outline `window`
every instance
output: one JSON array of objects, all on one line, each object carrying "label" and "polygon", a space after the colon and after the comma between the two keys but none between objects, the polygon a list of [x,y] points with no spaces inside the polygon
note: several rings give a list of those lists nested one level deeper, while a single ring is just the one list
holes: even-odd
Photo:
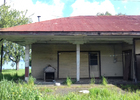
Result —
[{"label": "window", "polygon": [[97,53],[95,54],[96,53],[92,54],[94,53],[90,53],[90,65],[98,65],[98,60]]}]

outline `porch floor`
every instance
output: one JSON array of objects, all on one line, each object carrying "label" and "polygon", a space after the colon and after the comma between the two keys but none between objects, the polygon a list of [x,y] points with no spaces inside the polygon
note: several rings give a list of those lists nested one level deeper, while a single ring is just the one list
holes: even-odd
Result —
[{"label": "porch floor", "polygon": [[[135,82],[131,80],[132,81],[128,80],[128,81],[121,79],[107,79],[109,85],[110,84],[115,84],[113,85],[122,84],[137,84]],[[77,85],[75,84],[82,84],[80,85],[84,84],[88,84],[86,85],[91,84],[91,79],[80,79],[80,81],[78,82],[76,82],[76,79],[72,79],[73,83],[73,84]],[[36,80],[35,83],[37,85],[54,85],[54,82],[52,81],[47,81],[49,82],[42,80]],[[60,85],[65,85],[66,81],[66,79],[56,79],[55,82],[60,83],[62,84]],[[102,79],[95,79],[95,84],[101,84],[102,83]],[[139,83],[140,83],[140,82],[136,82]]]}]

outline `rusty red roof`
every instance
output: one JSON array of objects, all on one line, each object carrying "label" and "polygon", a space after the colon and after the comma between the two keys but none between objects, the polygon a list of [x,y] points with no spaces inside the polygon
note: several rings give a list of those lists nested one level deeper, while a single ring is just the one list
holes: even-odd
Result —
[{"label": "rusty red roof", "polygon": [[35,31],[35,32],[38,31],[48,32],[55,31],[89,31],[87,32],[94,31],[115,31],[140,31],[140,16],[77,16],[73,17],[60,18],[56,19],[48,20],[40,22],[39,22],[23,25],[13,27],[2,29],[0,30],[3,31]]}]

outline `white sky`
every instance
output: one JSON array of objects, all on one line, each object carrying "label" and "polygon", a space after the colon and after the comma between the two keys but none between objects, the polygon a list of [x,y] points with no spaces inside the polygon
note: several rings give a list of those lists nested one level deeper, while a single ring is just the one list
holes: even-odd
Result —
[{"label": "white sky", "polygon": [[[127,0],[119,1],[120,4],[123,4],[122,7],[117,4],[119,2],[115,0],[111,2],[111,0],[92,0],[42,0],[38,1],[32,0],[6,0],[6,5],[10,5],[13,8],[22,11],[28,10],[28,12],[27,16],[28,16],[32,15],[31,18],[32,18],[33,22],[37,22],[38,21],[37,16],[41,16],[40,20],[42,21],[50,19],[52,19],[60,17],[65,17],[64,14],[65,13],[69,13],[67,15],[71,16],[88,15],[95,15],[100,12],[101,13],[105,13],[107,11],[113,15],[117,14],[118,13],[117,10],[120,12],[123,10],[124,11],[123,14],[126,10],[130,12],[134,12],[137,14],[140,14],[139,7],[138,5],[137,8],[138,9],[131,11],[135,6],[136,5],[132,5],[133,7],[129,10],[127,5],[128,1]],[[70,6],[72,10],[72,12],[69,11],[71,10],[64,8],[67,6],[68,2],[72,2],[72,4]],[[4,0],[0,0],[0,5],[4,3]],[[48,1],[50,1],[53,3],[48,3]],[[64,11],[64,9],[66,9],[65,12]],[[135,12],[136,10],[138,12]],[[111,3],[113,2],[114,4]],[[115,8],[116,6],[116,10]],[[33,15],[31,14],[35,14]]]}]

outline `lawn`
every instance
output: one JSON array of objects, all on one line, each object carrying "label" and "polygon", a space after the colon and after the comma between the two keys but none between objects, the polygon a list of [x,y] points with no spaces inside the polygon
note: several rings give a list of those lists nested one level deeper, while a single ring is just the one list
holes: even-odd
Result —
[{"label": "lawn", "polygon": [[[17,70],[13,69],[8,69],[6,70],[2,70],[2,74],[16,74],[16,72],[19,76],[23,76],[21,75],[25,74],[25,69],[21,69]],[[29,73],[31,73],[31,69],[29,69]]]},{"label": "lawn", "polygon": [[[24,79],[25,73],[25,69],[19,69],[18,71],[14,69],[9,69],[5,70],[2,70],[2,74],[0,74],[0,80],[4,78],[8,80],[13,80]],[[29,73],[31,73],[31,69],[30,68]]]},{"label": "lawn", "polygon": [[[105,84],[107,85],[100,84],[78,85],[74,85],[66,86],[68,85],[56,86],[37,85],[34,85],[34,80],[36,80],[32,77],[30,77],[28,83],[24,82],[23,80],[19,79],[15,81],[11,81],[11,80],[3,79],[0,82],[0,96],[1,100],[140,100],[140,95],[139,84],[135,85],[121,85],[117,86],[110,84]],[[12,76],[11,74],[14,74],[12,78],[12,79],[13,80],[13,78],[16,73],[22,76],[23,73],[24,75],[24,70],[15,71],[13,70],[9,70],[5,71],[5,70],[1,73],[4,75],[10,74]],[[80,90],[89,90],[89,93],[87,94],[79,93]],[[136,89],[133,89],[134,88]]]}]

